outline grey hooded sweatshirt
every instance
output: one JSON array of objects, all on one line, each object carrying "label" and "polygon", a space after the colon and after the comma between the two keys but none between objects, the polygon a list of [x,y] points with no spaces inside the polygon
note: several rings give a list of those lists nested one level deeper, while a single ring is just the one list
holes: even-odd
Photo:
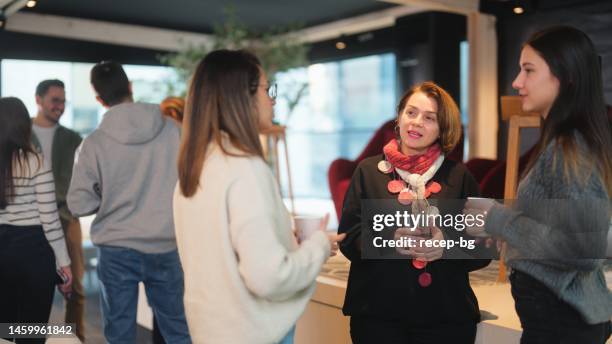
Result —
[{"label": "grey hooded sweatshirt", "polygon": [[91,237],[94,244],[128,248],[144,253],[163,253],[176,249],[176,244],[173,221],[172,204],[173,191],[177,181],[177,161],[179,142],[179,129],[173,121],[162,116],[158,105],[131,102],[117,105],[110,108],[97,129],[85,139],[78,150],[67,198],[68,208],[76,217],[97,214],[91,226]]}]

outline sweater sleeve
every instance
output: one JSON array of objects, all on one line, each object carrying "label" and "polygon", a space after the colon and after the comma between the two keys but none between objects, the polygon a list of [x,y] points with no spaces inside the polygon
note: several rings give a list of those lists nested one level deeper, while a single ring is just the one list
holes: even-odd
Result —
[{"label": "sweater sleeve", "polygon": [[[554,226],[540,222],[526,215],[521,210],[515,210],[502,206],[493,206],[489,212],[485,226],[486,231],[507,241],[510,246],[518,250],[523,258],[538,259],[539,263],[566,270],[575,270],[590,271],[601,267],[605,259],[609,221],[608,211],[605,207],[583,200],[576,200],[576,203],[589,203],[590,207],[576,205],[571,211],[573,219],[562,225]],[[566,208],[562,206],[558,208]]]},{"label": "sweater sleeve", "polygon": [[516,209],[497,205],[491,208],[487,216],[485,230],[493,235],[500,236],[519,252],[521,258],[536,258],[540,264],[545,264],[559,269],[591,271],[601,267],[605,258],[610,217],[609,199],[602,183],[595,172],[591,174],[591,178],[583,183],[576,180],[569,180],[564,176],[562,154],[551,145],[544,152],[534,167],[529,183],[544,185],[549,194],[533,200],[519,200],[522,204]]},{"label": "sweater sleeve", "polygon": [[52,171],[47,166],[43,165],[43,168],[38,171],[34,176],[32,180],[33,181],[40,221],[45,235],[55,255],[57,265],[61,267],[69,266],[71,262],[68,254],[63,231],[58,212],[55,196],[55,189]]},{"label": "sweater sleeve", "polygon": [[243,174],[230,185],[228,192],[228,212],[231,241],[237,256],[240,274],[247,288],[254,294],[262,298],[277,301],[291,298],[297,293],[311,286],[314,282],[330,252],[329,240],[324,232],[317,232],[303,242],[298,249],[293,251],[287,250],[280,240],[281,235],[293,236],[291,227],[278,228],[278,212],[286,212],[286,209],[275,209],[274,205],[283,203],[273,186],[272,175]]},{"label": "sweater sleeve", "polygon": [[68,207],[70,211],[74,216],[79,217],[90,215],[97,212],[100,206],[101,200],[101,182],[94,149],[86,139],[81,145],[75,154],[75,163],[69,188],[67,198]]}]

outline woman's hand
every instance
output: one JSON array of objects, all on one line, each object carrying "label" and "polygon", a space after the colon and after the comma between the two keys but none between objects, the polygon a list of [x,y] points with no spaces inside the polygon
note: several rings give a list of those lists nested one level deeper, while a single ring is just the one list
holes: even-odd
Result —
[{"label": "woman's hand", "polygon": [[413,230],[406,228],[398,228],[393,236],[395,240],[406,238],[407,242],[412,243],[411,247],[399,247],[395,249],[401,254],[409,256],[430,262],[441,258],[443,255],[445,245],[437,244],[426,244],[427,241],[436,241],[445,240],[442,231],[437,227],[434,226],[426,228],[417,228]]},{"label": "woman's hand", "polygon": [[464,215],[469,215],[473,216],[477,220],[473,221],[473,226],[466,226],[466,233],[472,236],[477,237],[486,237],[490,236],[485,232],[485,224],[488,212],[496,203],[493,199],[479,198],[477,199],[468,199],[464,207],[463,212]]},{"label": "woman's hand", "polygon": [[[438,227],[432,226],[428,228],[416,229],[423,231],[423,234],[426,235],[430,232],[431,237],[421,237],[420,241],[415,246],[410,248],[409,251],[411,256],[417,259],[426,261],[431,262],[442,258],[444,251],[446,245],[438,242],[445,240],[442,231]],[[428,241],[432,242],[429,244],[425,243]]]},{"label": "woman's hand", "polygon": [[328,234],[328,239],[330,243],[331,250],[330,252],[330,256],[334,256],[338,254],[337,253],[339,248],[338,246],[338,242],[341,242],[346,237],[346,233],[341,233],[343,234]]},{"label": "woman's hand", "polygon": [[58,286],[60,290],[67,300],[68,299],[69,299],[72,292],[72,286],[73,278],[71,270],[70,265],[66,266],[60,267],[60,271],[64,278],[64,283]]},{"label": "woman's hand", "polygon": [[[322,231],[327,234],[327,229],[329,221],[329,213],[326,213],[322,219],[321,217],[318,230]],[[293,234],[298,244],[299,244],[303,243],[301,242],[306,239],[304,233],[301,233],[299,229],[297,227],[293,229]],[[308,233],[311,234],[313,233]],[[308,237],[310,236],[309,234]]]},{"label": "woman's hand", "polygon": [[339,249],[338,242],[342,241],[346,237],[346,233],[341,234],[337,234],[327,233],[327,228],[329,221],[329,213],[326,213],[324,217],[321,221],[319,230],[320,230],[327,234],[328,239],[330,244],[330,257],[333,256],[337,255],[338,249]]},{"label": "woman's hand", "polygon": [[[421,235],[422,235],[421,231],[417,229],[413,230],[405,227],[397,228],[394,234],[394,240],[397,241],[405,238],[404,242],[411,243],[415,243],[415,245],[418,245],[418,242],[423,239]],[[410,255],[410,247],[396,247],[396,251],[400,254],[405,255]]]}]

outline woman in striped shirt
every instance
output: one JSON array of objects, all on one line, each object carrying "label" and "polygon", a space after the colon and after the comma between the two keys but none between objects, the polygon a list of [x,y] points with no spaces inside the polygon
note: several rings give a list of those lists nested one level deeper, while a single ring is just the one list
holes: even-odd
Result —
[{"label": "woman in striped shirt", "polygon": [[[31,143],[31,120],[25,106],[18,98],[0,98],[0,323],[48,323],[54,292],[54,286],[60,275],[64,282],[60,286],[60,290],[66,295],[70,293],[71,279],[70,261],[67,251],[63,233],[57,210],[53,177],[50,167],[45,165],[44,160],[35,152]],[[39,341],[44,344],[44,338]]]}]

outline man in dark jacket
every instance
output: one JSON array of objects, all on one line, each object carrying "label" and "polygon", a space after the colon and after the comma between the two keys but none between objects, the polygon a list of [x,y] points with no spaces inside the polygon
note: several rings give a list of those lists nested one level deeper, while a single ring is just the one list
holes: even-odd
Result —
[{"label": "man in dark jacket", "polygon": [[61,222],[64,232],[69,255],[72,262],[71,266],[73,278],[73,291],[66,304],[65,323],[76,323],[76,335],[84,342],[84,294],[82,281],[84,272],[84,265],[81,227],[78,219],[73,216],[68,209],[66,202],[66,196],[71,178],[75,152],[82,140],[79,134],[59,124],[60,119],[64,112],[65,106],[65,87],[62,81],[56,79],[40,81],[36,89],[36,102],[38,106],[37,116],[33,120],[33,141],[45,160],[52,168],[55,183],[56,197]]}]

